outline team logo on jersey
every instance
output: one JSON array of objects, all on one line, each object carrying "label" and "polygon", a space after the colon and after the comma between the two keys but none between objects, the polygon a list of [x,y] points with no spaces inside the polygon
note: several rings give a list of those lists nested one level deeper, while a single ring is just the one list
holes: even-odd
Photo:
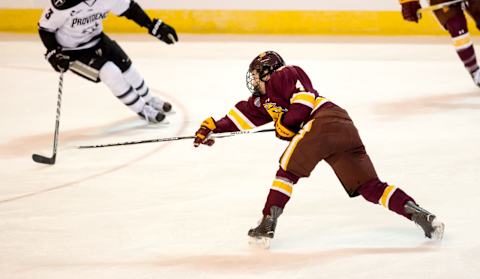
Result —
[{"label": "team logo on jersey", "polygon": [[272,119],[275,123],[279,118],[281,114],[288,111],[288,110],[277,105],[276,103],[267,101],[263,106],[265,106],[264,107],[272,118]]},{"label": "team logo on jersey", "polygon": [[83,10],[72,10],[70,14],[71,17],[72,15],[72,17],[77,14],[81,12]]},{"label": "team logo on jersey", "polygon": [[79,26],[83,25],[87,25],[98,20],[102,20],[106,18],[108,12],[103,12],[105,13],[98,13],[82,18],[73,18],[72,21],[71,27]]},{"label": "team logo on jersey", "polygon": [[260,97],[256,97],[254,100],[254,104],[256,107],[260,107],[261,105],[261,98]]}]

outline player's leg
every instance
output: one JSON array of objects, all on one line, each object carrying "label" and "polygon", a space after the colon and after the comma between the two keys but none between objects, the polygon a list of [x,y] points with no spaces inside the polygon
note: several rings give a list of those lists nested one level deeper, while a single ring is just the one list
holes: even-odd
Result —
[{"label": "player's leg", "polygon": [[377,177],[359,187],[358,192],[360,194],[367,200],[375,204],[379,204],[390,210],[399,214],[413,221],[423,229],[426,237],[436,239],[441,239],[443,236],[444,224],[437,219],[435,215],[420,207],[414,200],[414,199],[399,188],[380,181]]},{"label": "player's leg", "polygon": [[[469,33],[465,16],[461,4],[454,4],[445,9],[441,9],[434,11],[434,13],[439,22],[449,33],[452,39],[456,51],[464,66],[470,74],[476,85],[480,87],[480,73],[471,37]],[[430,2],[432,5],[444,2],[447,0],[431,0]]]},{"label": "player's leg", "polygon": [[146,103],[146,104],[151,106],[157,110],[163,112],[170,112],[172,108],[171,104],[162,100],[151,93],[149,88],[144,79],[132,64],[131,60],[116,41],[112,40],[106,35],[103,41],[103,48],[107,54],[109,58],[109,60],[116,64],[120,69],[122,73],[124,79],[133,87],[136,92]]},{"label": "player's leg", "polygon": [[139,73],[133,65],[123,72],[125,78],[135,89],[142,98],[150,105],[156,109],[165,112],[170,112],[172,109],[172,105],[168,102],[162,100],[158,97],[154,96],[151,93],[149,88]]},{"label": "player's leg", "polygon": [[294,185],[297,183],[300,177],[308,177],[316,165],[331,152],[332,142],[327,140],[327,135],[322,128],[322,122],[312,120],[307,123],[291,141],[289,145],[280,159],[280,165],[269,191],[262,213],[263,216],[258,226],[249,230],[248,235],[254,238],[273,238],[275,231],[277,219],[282,213],[292,194]]},{"label": "player's leg", "polygon": [[337,128],[343,130],[341,149],[337,149],[335,153],[325,159],[328,164],[332,167],[348,194],[352,197],[362,195],[366,200],[375,204],[381,204],[386,208],[403,216],[413,221],[422,227],[427,237],[441,238],[443,231],[443,224],[435,220],[435,216],[418,206],[412,197],[407,194],[401,189],[392,185],[389,185],[379,180],[373,165],[367,153],[355,126],[351,122],[342,124]]},{"label": "player's leg", "polygon": [[262,212],[262,218],[257,227],[253,228],[248,231],[248,235],[253,238],[273,238],[274,236],[276,226],[278,217],[283,213],[283,209],[290,199],[293,190],[293,186],[298,182],[299,177],[289,172],[279,168],[273,181]]},{"label": "player's leg", "polygon": [[[164,121],[165,115],[147,104],[137,93],[131,84],[127,82],[123,75],[120,67],[128,68],[131,64],[128,56],[119,54],[113,43],[105,35],[100,44],[93,48],[81,51],[76,51],[76,58],[71,67],[72,72],[90,80],[97,82],[102,81],[118,99],[130,109],[149,122],[156,123]],[[113,58],[117,64],[112,61]],[[122,60],[122,63],[117,62]],[[110,56],[112,54],[116,55]]]}]

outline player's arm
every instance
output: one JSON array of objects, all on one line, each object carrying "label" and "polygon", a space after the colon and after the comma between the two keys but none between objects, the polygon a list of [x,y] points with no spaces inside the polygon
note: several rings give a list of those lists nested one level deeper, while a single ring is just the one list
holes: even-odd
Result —
[{"label": "player's arm", "polygon": [[[284,69],[273,76],[271,81],[274,90],[284,97],[290,104],[286,112],[281,111],[275,119],[276,136],[281,139],[286,140],[290,140],[300,130],[301,126],[310,115],[315,105],[316,98],[318,94],[308,91],[314,91],[308,78],[301,69],[297,67],[294,72],[292,69]],[[303,80],[304,84],[299,80]]]},{"label": "player's arm", "polygon": [[216,121],[211,117],[204,120],[195,135],[194,146],[197,147],[201,144],[205,144],[210,146],[214,143],[213,139],[208,138],[211,133],[217,133],[250,130],[270,122],[272,121],[269,115],[265,111],[259,102],[252,97],[245,101],[238,102],[224,117]]},{"label": "player's arm", "polygon": [[305,92],[296,92],[290,100],[291,104],[288,111],[279,115],[279,117],[275,124],[276,136],[281,139],[286,140],[291,140],[297,133],[300,130],[301,126],[310,115],[314,105],[315,100],[315,96],[313,93]]},{"label": "player's arm", "polygon": [[178,37],[174,28],[159,19],[151,19],[141,7],[134,1],[129,1],[128,8],[122,12],[118,13],[121,16],[123,16],[135,22],[140,26],[148,29],[150,34],[162,41],[168,44],[172,44],[178,41]]},{"label": "player's arm", "polygon": [[68,13],[58,9],[51,5],[43,11],[43,12],[38,24],[38,30],[40,38],[47,50],[45,57],[52,66],[56,71],[66,71],[69,66],[69,57],[62,53],[62,49],[56,38],[55,33],[67,20]]}]

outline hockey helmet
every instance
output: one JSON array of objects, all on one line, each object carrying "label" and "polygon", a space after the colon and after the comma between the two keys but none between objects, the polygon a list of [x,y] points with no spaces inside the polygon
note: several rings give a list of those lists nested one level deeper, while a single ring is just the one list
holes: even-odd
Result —
[{"label": "hockey helmet", "polygon": [[51,2],[55,8],[59,10],[63,10],[71,8],[85,1],[86,0],[51,0]]},{"label": "hockey helmet", "polygon": [[285,66],[285,63],[283,59],[277,52],[273,51],[265,51],[260,54],[254,58],[252,62],[250,63],[248,71],[246,75],[246,83],[247,87],[253,95],[258,96],[261,94],[258,90],[258,83],[255,79],[255,75],[258,75],[258,79],[265,82],[264,78],[268,75],[272,74],[274,71],[283,66]]}]

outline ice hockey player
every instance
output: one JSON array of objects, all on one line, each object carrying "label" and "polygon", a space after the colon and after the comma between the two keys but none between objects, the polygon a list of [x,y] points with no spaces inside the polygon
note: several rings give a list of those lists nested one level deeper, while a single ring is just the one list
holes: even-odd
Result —
[{"label": "ice hockey player", "polygon": [[211,117],[204,120],[195,135],[194,146],[214,144],[214,139],[210,137],[211,133],[229,132],[252,129],[273,121],[277,137],[290,142],[279,160],[280,165],[272,184],[262,212],[263,216],[258,226],[249,230],[248,235],[254,239],[267,240],[274,237],[277,220],[291,196],[294,186],[300,178],[309,176],[313,169],[321,160],[325,160],[333,169],[348,195],[352,197],[360,195],[370,202],[381,205],[411,220],[422,228],[426,237],[436,239],[442,239],[444,226],[435,215],[420,207],[415,200],[399,188],[380,181],[355,126],[346,111],[317,93],[307,75],[300,67],[286,64],[280,55],[273,51],[266,51],[255,57],[249,66],[246,81],[247,86],[253,95],[246,100],[238,102],[224,117],[216,121]]},{"label": "ice hockey player", "polygon": [[[448,31],[452,39],[456,51],[460,59],[476,85],[480,87],[480,72],[476,57],[472,40],[468,30],[466,18],[464,12],[463,6],[476,23],[477,29],[480,29],[480,0],[466,0],[463,2],[454,4],[442,9],[435,10],[434,14],[438,21],[444,29]],[[407,21],[418,23],[419,17],[417,13],[421,6],[419,0],[399,0],[401,5],[402,16]],[[452,0],[430,0],[430,5],[440,4],[441,3],[449,2]]]},{"label": "ice hockey player", "polygon": [[39,35],[47,50],[45,57],[54,69],[58,72],[63,72],[69,69],[80,76],[94,82],[104,82],[107,86],[119,100],[137,114],[151,123],[158,123],[164,121],[166,112],[173,110],[171,104],[152,95],[149,88],[140,74],[133,66],[129,57],[116,42],[108,37],[103,31],[103,21],[109,12],[128,18],[143,27],[148,29],[149,34],[168,44],[172,44],[178,41],[176,30],[159,19],[151,19],[136,2],[129,0],[51,0],[50,4],[44,11],[39,22]]}]

